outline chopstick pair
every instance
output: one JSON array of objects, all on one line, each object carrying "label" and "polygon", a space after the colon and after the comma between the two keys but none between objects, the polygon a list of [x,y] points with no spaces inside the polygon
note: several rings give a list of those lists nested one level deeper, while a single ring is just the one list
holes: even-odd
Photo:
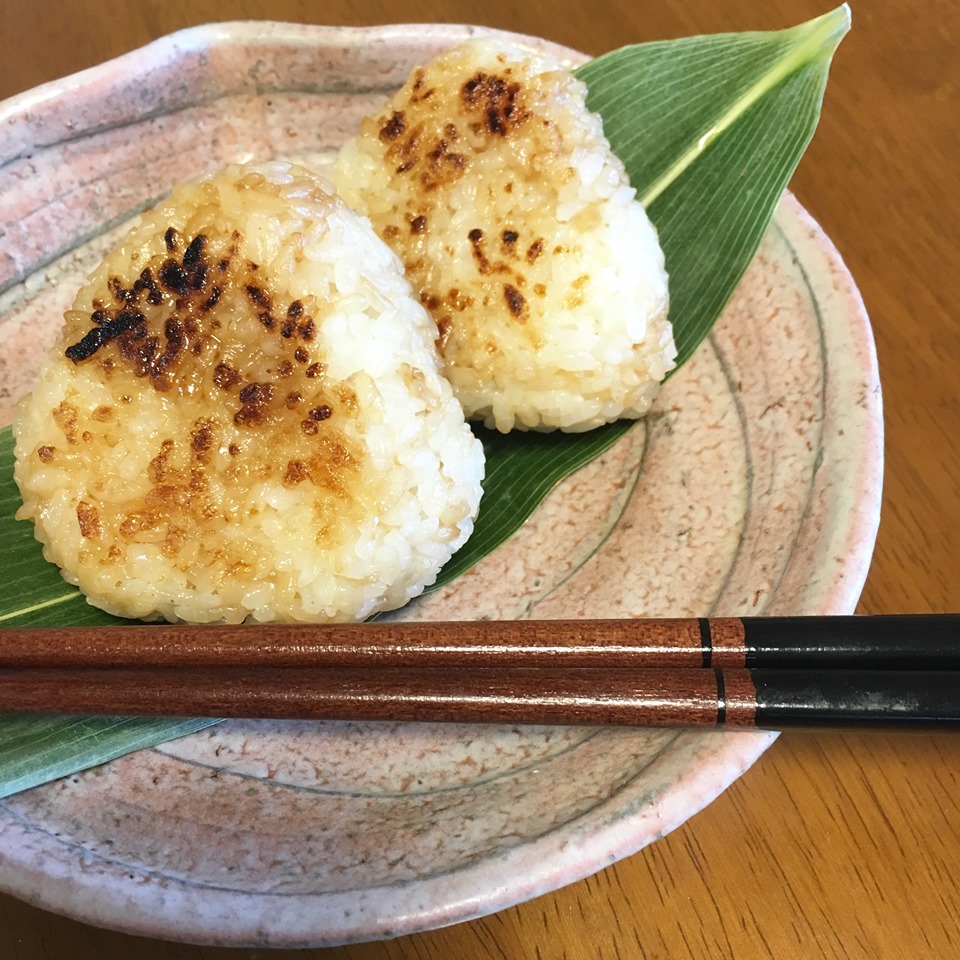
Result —
[{"label": "chopstick pair", "polygon": [[960,725],[960,615],[872,616],[642,620],[412,622],[314,626],[286,625],[213,626],[143,625],[102,628],[7,628],[0,631],[0,710],[84,714],[563,724],[615,724],[668,727],[769,728],[843,726],[946,729]]}]

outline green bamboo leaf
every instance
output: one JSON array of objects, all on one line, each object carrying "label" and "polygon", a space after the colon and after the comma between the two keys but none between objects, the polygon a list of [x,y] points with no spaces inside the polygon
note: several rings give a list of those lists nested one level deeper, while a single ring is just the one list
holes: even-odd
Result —
[{"label": "green bamboo leaf", "polygon": [[[755,253],[780,196],[815,129],[832,54],[849,27],[849,10],[845,5],[824,16],[783,32],[717,35],[628,46],[592,61],[576,71],[589,87],[588,104],[604,117],[605,131],[659,231],[671,284],[671,318],[679,351],[678,366],[688,359],[708,332]],[[498,434],[480,429],[487,458],[485,492],[474,535],[443,571],[438,586],[463,573],[516,532],[557,482],[610,447],[632,424],[623,422],[583,434]],[[0,714],[0,797],[200,728],[213,720],[21,717]],[[111,625],[120,621],[93,608],[44,561],[30,525],[13,521],[20,499],[12,477],[12,440],[9,428],[0,432],[0,558],[5,575],[0,586],[0,625]]]},{"label": "green bamboo leaf", "polygon": [[217,721],[201,719],[133,718],[89,717],[81,718],[35,715],[6,715],[0,715],[0,799],[29,788],[109,761],[125,754],[194,732]]},{"label": "green bamboo leaf", "polygon": [[624,47],[591,61],[576,71],[589,88],[588,105],[603,117],[605,132],[630,173],[631,181],[658,230],[670,278],[671,316],[678,349],[678,369],[706,336],[753,257],[781,195],[814,132],[817,123],[831,58],[851,23],[847,5],[789,30],[704,36]]}]

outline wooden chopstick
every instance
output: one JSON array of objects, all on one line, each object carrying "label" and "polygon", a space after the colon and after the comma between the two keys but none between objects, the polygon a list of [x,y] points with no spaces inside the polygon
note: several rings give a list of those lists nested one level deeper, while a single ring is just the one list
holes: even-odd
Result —
[{"label": "wooden chopstick", "polygon": [[320,626],[127,626],[103,628],[7,628],[0,631],[0,711],[81,714],[561,724],[619,724],[666,727],[767,728],[853,726],[960,728],[960,616],[938,616],[568,621],[489,621],[446,623],[385,623]]},{"label": "wooden chopstick", "polygon": [[0,668],[169,667],[509,667],[652,667],[914,669],[960,670],[960,614],[927,615],[585,620],[416,622],[315,625],[239,625],[132,624],[112,627],[0,628]]},{"label": "wooden chopstick", "polygon": [[138,669],[0,669],[0,702],[4,711],[129,716],[195,716],[296,719],[469,722],[747,728],[836,727],[960,728],[960,672],[673,668],[598,669],[574,668],[447,669],[383,668],[173,668],[153,667]]}]

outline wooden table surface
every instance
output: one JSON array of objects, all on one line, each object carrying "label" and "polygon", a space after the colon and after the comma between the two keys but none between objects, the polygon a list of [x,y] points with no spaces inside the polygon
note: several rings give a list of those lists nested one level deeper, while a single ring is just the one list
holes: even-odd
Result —
[{"label": "wooden table surface", "polygon": [[[388,942],[292,953],[325,960],[513,958],[847,958],[889,960],[960,957],[960,737],[788,734],[711,806],[668,837],[585,881],[484,919]],[[960,517],[956,478],[960,475],[960,179],[957,175],[960,7],[955,0],[854,0],[854,28],[837,55],[819,131],[791,185],[836,243],[860,286],[876,333],[886,412],[886,475],[882,519],[875,557],[859,610],[868,613],[960,611],[960,580],[955,573]],[[596,54],[627,42],[697,33],[787,26],[825,11],[830,0],[606,0],[601,4],[503,0],[324,0],[138,0],[4,0],[0,6],[0,98],[104,60],[178,28],[215,20],[255,18],[352,25],[410,21],[466,21],[536,34]],[[9,960],[112,958],[235,960],[288,953],[192,947],[142,939],[84,926],[0,895],[0,957]]]}]

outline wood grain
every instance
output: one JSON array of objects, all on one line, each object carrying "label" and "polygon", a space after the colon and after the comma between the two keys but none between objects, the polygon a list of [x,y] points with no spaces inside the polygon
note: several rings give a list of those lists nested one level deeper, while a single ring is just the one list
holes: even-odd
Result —
[{"label": "wood grain", "polygon": [[[957,957],[960,953],[960,841],[960,740],[944,736],[789,735],[705,811],[658,843],[586,880],[483,920],[389,942],[295,953],[311,960],[446,960],[450,958],[671,958],[843,958],[849,960]],[[875,328],[886,407],[886,474],[883,517],[874,561],[860,610],[875,613],[960,610],[960,582],[955,574],[960,518],[955,478],[960,475],[959,272],[960,180],[957,175],[960,7],[954,0],[854,0],[854,28],[838,53],[819,131],[791,186],[832,237],[857,279]],[[322,5],[302,0],[142,0],[137,5],[104,0],[5,0],[0,7],[0,97],[119,54],[179,27],[215,20],[257,18],[348,24],[456,19],[537,34],[596,54],[629,41],[701,32],[785,26],[821,13],[830,5],[822,0],[609,1],[597,4],[462,0],[454,7],[436,0],[328,0]],[[99,931],[0,896],[0,956],[26,960],[54,957],[162,960],[248,960],[287,953],[197,948]]]},{"label": "wood grain", "polygon": [[[532,666],[596,667],[701,667],[712,649],[705,645],[698,619],[404,622],[312,625],[284,624],[194,626],[179,624],[130,625],[113,628],[0,628],[0,668],[190,667],[194,666],[331,668],[336,667],[444,667],[448,668]],[[743,666],[745,658],[744,629],[739,618],[739,644],[729,618],[714,618],[707,634],[725,632],[734,638],[726,643],[715,666]]]},{"label": "wood grain", "polygon": [[[740,694],[727,720],[721,686],[727,671],[692,669],[593,670],[589,669],[490,669],[328,668],[215,668],[181,669],[0,670],[0,702],[9,710],[101,716],[157,716],[468,723],[714,727],[720,722],[750,727],[759,701],[748,670],[728,671]],[[875,670],[866,675],[873,687],[913,677],[925,685],[928,674],[892,674]],[[791,690],[792,671],[775,671],[777,689]],[[960,687],[960,674],[939,674],[952,680],[950,690]]]},{"label": "wood grain", "polygon": [[640,668],[740,668],[960,671],[960,614],[902,614],[891,615],[542,620],[410,621],[351,624],[128,624],[111,627],[0,627],[0,669],[154,668],[217,667],[329,669],[354,666],[377,670],[389,667],[499,669],[545,667],[625,670]]}]

